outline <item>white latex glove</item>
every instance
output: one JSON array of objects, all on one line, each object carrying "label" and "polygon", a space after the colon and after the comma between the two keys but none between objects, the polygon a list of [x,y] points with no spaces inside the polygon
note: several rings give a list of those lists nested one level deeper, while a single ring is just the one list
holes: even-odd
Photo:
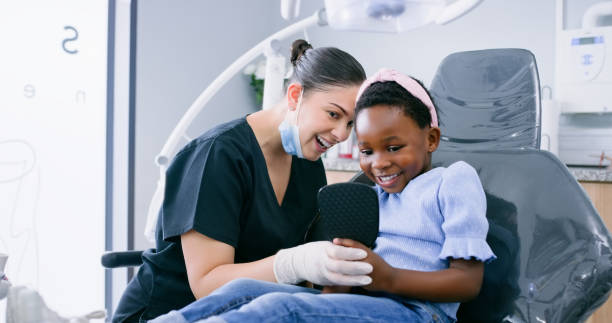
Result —
[{"label": "white latex glove", "polygon": [[367,255],[366,251],[356,248],[352,248],[336,245],[328,241],[316,241],[297,246],[292,248],[279,250],[274,259],[274,274],[277,282],[287,284],[295,284],[305,280],[321,286],[361,286],[370,284],[372,280],[367,274],[371,273],[373,269],[371,264],[359,260],[364,259]]}]

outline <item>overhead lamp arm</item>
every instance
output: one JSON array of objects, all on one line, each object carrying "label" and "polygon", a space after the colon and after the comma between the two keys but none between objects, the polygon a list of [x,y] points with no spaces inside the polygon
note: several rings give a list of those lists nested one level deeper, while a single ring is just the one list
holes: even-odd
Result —
[{"label": "overhead lamp arm", "polygon": [[160,178],[155,192],[149,207],[146,225],[145,226],[145,236],[150,242],[155,242],[155,228],[159,211],[163,201],[163,195],[165,187],[165,174],[171,159],[176,152],[180,142],[188,128],[196,117],[211,99],[233,76],[241,71],[246,65],[273,45],[275,41],[282,40],[298,32],[315,25],[324,26],[328,24],[324,13],[326,9],[320,9],[313,15],[297,22],[273,34],[262,41],[241,56],[221,73],[196,99],[188,109],[170,135],[159,154],[155,159],[155,162],[158,166],[160,170]]}]

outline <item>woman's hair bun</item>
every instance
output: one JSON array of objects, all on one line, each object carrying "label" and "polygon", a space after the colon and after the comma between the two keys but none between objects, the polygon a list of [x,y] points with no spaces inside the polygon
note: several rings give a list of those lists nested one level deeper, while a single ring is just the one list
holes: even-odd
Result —
[{"label": "woman's hair bun", "polygon": [[296,63],[299,59],[308,49],[312,49],[313,47],[306,41],[302,39],[297,39],[292,43],[291,50],[291,56],[290,60],[293,66],[296,66]]}]

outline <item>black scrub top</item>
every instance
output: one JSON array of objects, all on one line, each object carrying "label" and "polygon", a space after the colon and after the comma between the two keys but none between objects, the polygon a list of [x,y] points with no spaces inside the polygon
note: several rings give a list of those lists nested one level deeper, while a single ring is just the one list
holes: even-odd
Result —
[{"label": "black scrub top", "polygon": [[244,117],[218,126],[191,142],[178,153],[167,172],[166,187],[156,231],[156,248],[143,253],[143,265],[136,278],[142,289],[141,295],[149,295],[148,305],[141,318],[149,319],[187,305],[195,300],[189,287],[180,239],[181,235],[193,229],[213,239],[229,244],[235,248],[235,263],[256,261],[274,254],[280,249],[296,246],[303,242],[306,231],[316,214],[316,198],[318,190],[327,183],[321,159],[314,162],[293,156],[289,182],[283,201],[279,206],[270,180],[263,154],[252,130]]}]

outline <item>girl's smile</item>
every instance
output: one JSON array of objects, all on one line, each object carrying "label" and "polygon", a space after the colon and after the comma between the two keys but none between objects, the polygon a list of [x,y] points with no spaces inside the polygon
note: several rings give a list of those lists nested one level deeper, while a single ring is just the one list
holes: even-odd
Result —
[{"label": "girl's smile", "polygon": [[388,105],[377,105],[360,111],[356,120],[356,130],[360,152],[360,166],[366,175],[388,193],[396,193],[401,192],[411,179],[431,169],[431,153],[438,147],[439,129],[427,126],[421,129],[413,119],[405,114],[402,108]]}]

